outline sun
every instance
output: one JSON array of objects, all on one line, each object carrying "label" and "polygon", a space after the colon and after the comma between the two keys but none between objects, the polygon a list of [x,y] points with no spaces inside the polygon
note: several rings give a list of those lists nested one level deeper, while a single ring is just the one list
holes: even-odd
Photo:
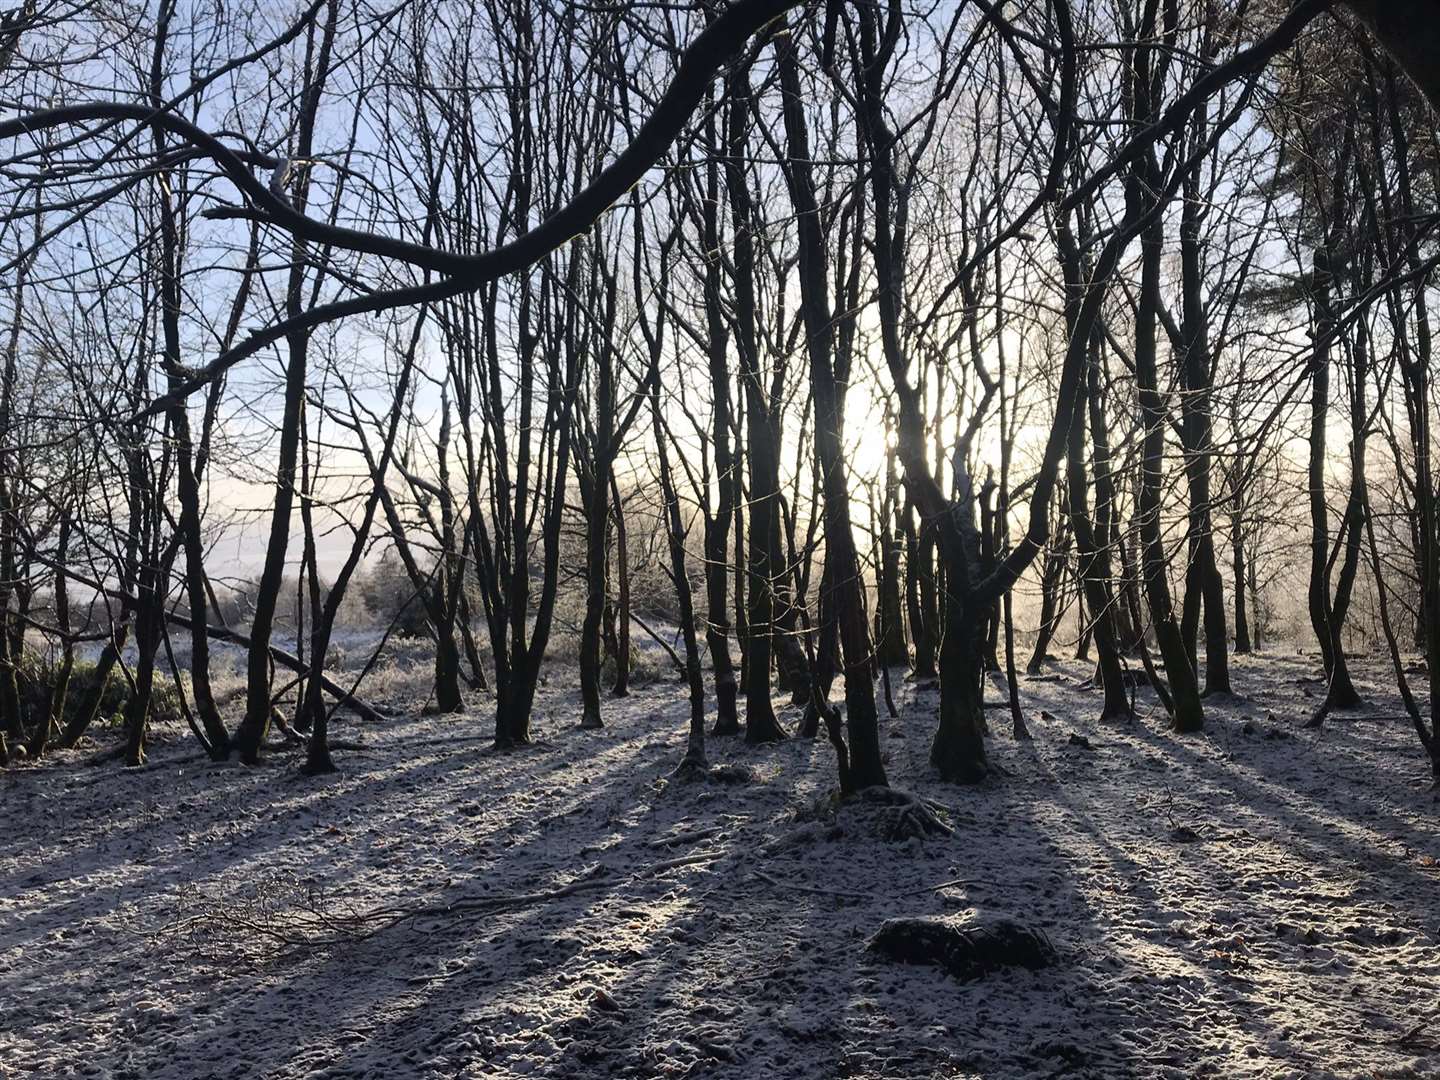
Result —
[{"label": "sun", "polygon": [[881,479],[885,472],[887,455],[893,445],[894,436],[883,424],[866,422],[854,424],[846,430],[846,460],[852,473],[867,479]]}]

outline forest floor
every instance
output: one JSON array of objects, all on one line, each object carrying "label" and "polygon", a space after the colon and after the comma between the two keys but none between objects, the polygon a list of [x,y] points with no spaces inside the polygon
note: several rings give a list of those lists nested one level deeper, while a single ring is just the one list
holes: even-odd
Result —
[{"label": "forest floor", "polygon": [[[882,725],[891,783],[943,805],[953,837],[897,841],[886,836],[895,811],[868,803],[835,806],[833,750],[821,739],[751,749],[736,739],[711,739],[711,762],[741,765],[730,783],[675,783],[687,710],[681,687],[666,681],[606,704],[607,729],[580,732],[575,689],[550,685],[537,708],[536,746],[507,754],[490,749],[488,699],[477,695],[469,716],[340,724],[335,736],[365,747],[336,754],[343,772],[322,780],[300,776],[292,753],[255,769],[198,760],[183,730],[160,731],[147,769],[94,764],[94,746],[0,773],[0,1077],[198,1078],[829,1077],[1440,1077],[1440,804],[1384,666],[1358,666],[1370,707],[1309,732],[1299,726],[1314,705],[1313,657],[1239,658],[1236,701],[1211,704],[1206,733],[1177,739],[1142,693],[1143,719],[1129,726],[1100,725],[1084,665],[1066,662],[1021,687],[1035,741],[1012,741],[1006,711],[995,711],[991,758],[1003,771],[978,790],[941,785],[926,764],[936,691],[897,681],[901,716]],[[1049,970],[1009,969],[963,984],[934,968],[891,965],[864,948],[886,917],[939,913],[1005,915],[1045,930],[1060,956]],[[431,907],[353,940],[322,916]]]}]

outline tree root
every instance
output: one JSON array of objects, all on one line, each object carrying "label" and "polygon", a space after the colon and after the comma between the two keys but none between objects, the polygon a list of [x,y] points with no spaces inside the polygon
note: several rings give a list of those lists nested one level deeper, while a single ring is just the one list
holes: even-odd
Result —
[{"label": "tree root", "polygon": [[709,780],[710,765],[704,757],[697,758],[686,755],[670,775],[673,780],[683,783],[699,783]]},{"label": "tree root", "polygon": [[937,811],[943,809],[940,805],[903,791],[888,787],[869,787],[857,793],[858,798],[867,802],[897,808],[888,830],[893,839],[903,839],[953,835],[954,829],[939,817]]}]

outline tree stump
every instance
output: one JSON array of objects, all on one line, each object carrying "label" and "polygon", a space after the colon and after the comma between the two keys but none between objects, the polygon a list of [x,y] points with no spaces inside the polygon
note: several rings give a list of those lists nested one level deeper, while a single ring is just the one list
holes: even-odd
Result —
[{"label": "tree stump", "polygon": [[1023,967],[1030,970],[1038,970],[1054,964],[1059,956],[1043,931],[1024,926],[1007,918],[961,921],[936,915],[887,919],[869,942],[867,949],[895,962],[936,966],[962,981],[974,980],[1007,967]]}]

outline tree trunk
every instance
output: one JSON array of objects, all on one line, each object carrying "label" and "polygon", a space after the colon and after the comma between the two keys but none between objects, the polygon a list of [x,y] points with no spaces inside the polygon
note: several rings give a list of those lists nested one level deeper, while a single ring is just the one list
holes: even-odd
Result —
[{"label": "tree trunk", "polygon": [[[1138,507],[1143,571],[1153,630],[1165,666],[1173,726],[1182,733],[1203,730],[1204,714],[1190,656],[1174,616],[1168,581],[1168,569],[1160,520],[1162,483],[1164,476],[1164,434],[1168,419],[1157,387],[1156,328],[1160,298],[1160,272],[1164,240],[1163,223],[1158,217],[1142,234],[1142,278],[1136,325],[1135,356],[1136,379],[1143,422],[1143,452]],[[1133,178],[1130,198],[1143,198],[1143,190],[1154,187],[1154,175]],[[1156,172],[1152,161],[1146,173]]]},{"label": "tree trunk", "polygon": [[614,614],[615,642],[615,678],[611,693],[615,697],[628,697],[631,662],[631,641],[630,636],[631,606],[627,532],[624,509],[612,467],[610,479],[613,513],[615,528],[615,544],[617,588]]},{"label": "tree trunk", "polygon": [[[609,479],[597,471],[582,480],[582,490],[585,496],[586,537],[585,541],[586,601],[581,630],[579,663],[582,706],[580,726],[586,729],[598,729],[604,726],[600,713],[601,635],[607,591],[607,556],[606,543],[609,520]],[[592,468],[597,470],[603,467],[598,451],[592,459]]]},{"label": "tree trunk", "polygon": [[[711,398],[710,439],[715,471],[716,499],[714,514],[708,512],[709,492],[704,496],[704,572],[706,595],[706,641],[715,685],[716,711],[713,733],[718,736],[739,734],[737,673],[730,649],[731,618],[729,613],[730,533],[737,516],[740,494],[740,477],[731,442],[732,410],[729,361],[730,334],[725,317],[722,293],[722,259],[712,257],[704,260],[704,301],[707,362]],[[706,110],[703,128],[706,152],[703,169],[704,186],[698,209],[704,251],[715,253],[721,251],[721,200],[723,195],[719,163],[725,152],[716,135],[714,110]]]},{"label": "tree trunk", "polygon": [[[247,662],[246,713],[233,741],[244,764],[256,764],[271,721],[270,682],[270,641],[282,583],[296,488],[299,436],[305,402],[310,337],[308,330],[294,329],[285,335],[288,353],[269,539],[256,596]],[[339,4],[334,0],[328,5],[314,72],[308,72],[298,119],[298,133],[293,156],[300,161],[311,158],[315,121],[321,91],[327,78]],[[308,263],[308,244],[296,235],[291,244],[291,261],[285,302],[287,317],[294,319],[304,313]],[[304,212],[309,184],[308,172],[302,170],[294,198],[295,209]]]},{"label": "tree trunk", "polygon": [[918,531],[915,524],[916,512],[912,501],[907,500],[904,516],[904,528],[906,551],[907,600],[914,651],[912,675],[915,679],[934,679],[937,675],[937,613],[934,562],[934,530],[923,526]]},{"label": "tree trunk", "polygon": [[[208,613],[199,485],[194,447],[186,402],[177,392],[186,378],[180,330],[181,304],[181,250],[174,177],[164,172],[157,179],[161,248],[161,321],[164,350],[163,365],[172,402],[166,413],[174,448],[180,513],[177,525],[185,557],[185,592],[190,614],[200,629],[191,634],[191,691],[197,716],[215,760],[224,760],[229,754],[230,738],[216,705],[210,680],[209,641],[203,629],[208,623]],[[159,110],[163,97],[165,30],[157,32],[151,75],[151,99]],[[166,154],[166,140],[161,127],[154,128],[154,142],[157,155]],[[174,3],[166,3],[162,27],[168,24]]]},{"label": "tree trunk", "polygon": [[1066,328],[1071,337],[1086,336],[1084,347],[1084,379],[1075,389],[1079,396],[1067,440],[1066,469],[1067,514],[1079,564],[1077,570],[1090,622],[1081,621],[1081,643],[1088,632],[1099,655],[1100,685],[1104,698],[1100,711],[1101,720],[1130,720],[1133,716],[1115,636],[1115,614],[1106,587],[1110,579],[1110,560],[1103,540],[1110,536],[1108,527],[1101,538],[1090,516],[1089,498],[1090,480],[1086,467],[1086,422],[1089,418],[1090,440],[1095,453],[1097,510],[1113,514],[1113,490],[1109,465],[1109,435],[1104,418],[1104,403],[1095,399],[1099,390],[1099,353],[1096,338],[1080,321],[1080,309],[1086,278],[1078,246],[1066,228],[1057,232],[1067,285]]},{"label": "tree trunk", "polygon": [[942,535],[941,546],[951,584],[943,611],[944,629],[940,645],[940,705],[938,725],[931,745],[929,759],[944,781],[966,784],[980,782],[989,772],[983,732],[983,610],[968,602],[957,569],[979,554],[977,537],[967,537],[955,530]]},{"label": "tree trunk", "polygon": [[459,600],[459,626],[466,659],[470,666],[471,673],[467,681],[472,689],[482,691],[489,688],[484,664],[474,632],[473,614],[468,596],[462,584]]},{"label": "tree trunk", "polygon": [[61,636],[61,656],[54,673],[54,680],[47,713],[36,721],[27,750],[31,759],[38,759],[44,755],[51,739],[61,731],[64,725],[66,698],[74,660],[74,643],[69,637],[71,626],[67,577],[64,570],[68,557],[72,521],[69,509],[62,509],[57,534],[54,582],[55,625]]},{"label": "tree trunk", "polygon": [[137,656],[133,686],[125,707],[125,722],[127,734],[125,761],[128,766],[139,766],[145,763],[145,743],[153,691],[156,653],[163,633],[163,599],[158,589],[159,568],[156,559],[146,559],[139,577],[135,641]]},{"label": "tree trunk", "polygon": [[1328,250],[1318,249],[1314,256],[1314,284],[1318,317],[1313,362],[1308,474],[1311,527],[1311,570],[1308,591],[1308,606],[1312,626],[1320,648],[1328,685],[1326,708],[1351,708],[1360,701],[1350,678],[1338,628],[1333,617],[1330,581],[1328,511],[1325,486],[1326,432],[1330,400],[1330,356],[1329,339],[1336,325],[1330,298],[1332,277]]},{"label": "tree trunk", "polygon": [[[732,510],[724,505],[705,526],[706,565],[705,570],[707,612],[706,635],[715,683],[716,713],[713,733],[718,736],[738,734],[738,682],[729,647],[728,580],[728,536]],[[722,478],[722,487],[728,487],[730,482]]]},{"label": "tree trunk", "polygon": [[746,688],[745,740],[753,744],[784,739],[771,699],[771,675],[776,627],[775,585],[780,568],[773,564],[778,539],[779,487],[778,434],[762,378],[755,326],[756,300],[755,292],[754,213],[744,162],[749,159],[746,136],[750,109],[749,64],[738,64],[728,75],[726,184],[734,227],[735,343],[741,366],[741,380],[745,398],[746,459],[749,484],[747,570],[748,600],[745,666]]},{"label": "tree trunk", "polygon": [[1249,615],[1246,596],[1247,573],[1242,520],[1240,514],[1236,513],[1232,516],[1231,527],[1232,567],[1234,593],[1235,651],[1237,655],[1251,654],[1252,648]]},{"label": "tree trunk", "polygon": [[821,475],[827,574],[823,575],[832,591],[831,600],[841,644],[849,739],[848,754],[838,744],[838,732],[833,734],[839,755],[841,793],[888,785],[880,751],[872,669],[873,658],[860,567],[853,531],[848,480],[843,454],[843,395],[836,381],[832,355],[833,334],[826,283],[825,250],[810,163],[810,152],[793,41],[786,35],[776,44],[784,102],[784,117],[790,155],[789,186],[797,217],[802,316],[806,325],[811,388],[815,409],[815,452]]},{"label": "tree trunk", "polygon": [[699,646],[695,629],[695,611],[686,563],[684,530],[668,454],[668,441],[661,422],[658,389],[652,399],[652,426],[656,444],[658,467],[665,508],[665,518],[672,579],[675,585],[685,660],[685,671],[690,703],[690,716],[685,753],[676,771],[678,775],[703,776],[708,769],[705,742],[705,717],[704,688]]},{"label": "tree trunk", "polygon": [[129,636],[128,612],[125,612],[112,637],[103,648],[92,673],[93,684],[62,732],[58,745],[63,748],[72,748],[97,717],[102,706],[105,688]]},{"label": "tree trunk", "polygon": [[[1223,584],[1217,565],[1211,507],[1212,429],[1210,410],[1212,387],[1210,346],[1203,292],[1200,230],[1203,210],[1197,174],[1186,179],[1180,228],[1184,349],[1183,364],[1182,433],[1184,437],[1190,502],[1191,559],[1198,590],[1203,600],[1206,649],[1205,694],[1231,693]],[[1194,646],[1189,651],[1194,664]]]},{"label": "tree trunk", "polygon": [[906,665],[910,659],[905,637],[901,585],[901,542],[896,530],[900,520],[898,505],[898,480],[896,476],[893,449],[886,449],[886,492],[879,511],[879,630],[877,646],[877,662],[884,668]]},{"label": "tree trunk", "polygon": [[1050,645],[1064,611],[1063,597],[1069,535],[1067,524],[1053,543],[1048,546],[1041,577],[1041,610],[1039,624],[1032,654],[1026,669],[1029,675],[1040,674],[1047,658]]},{"label": "tree trunk", "polygon": [[507,670],[503,680],[497,671],[496,686],[495,739],[496,747],[511,748],[529,744],[531,718],[538,674],[528,660],[513,670]]}]

